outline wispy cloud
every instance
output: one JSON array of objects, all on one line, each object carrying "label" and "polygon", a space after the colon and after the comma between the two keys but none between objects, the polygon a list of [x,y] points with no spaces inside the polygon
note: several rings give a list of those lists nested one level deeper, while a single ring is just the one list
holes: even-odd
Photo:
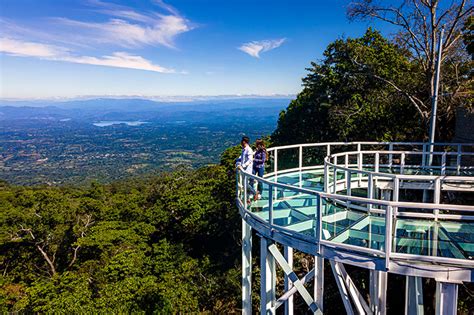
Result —
[{"label": "wispy cloud", "polygon": [[179,11],[174,7],[173,6],[166,3],[162,0],[154,0],[153,2],[157,5],[159,6],[170,13],[174,15],[180,15]]},{"label": "wispy cloud", "polygon": [[20,41],[15,39],[5,38],[0,38],[0,51],[11,55],[20,56],[24,56],[46,58],[52,58],[57,56],[62,55],[67,53],[67,49],[57,46],[41,44],[41,43],[30,42]]},{"label": "wispy cloud", "polygon": [[0,38],[0,52],[12,55],[26,57],[36,57],[45,60],[59,61],[82,64],[95,65],[122,68],[134,69],[158,72],[163,73],[175,73],[175,70],[167,68],[154,64],[150,61],[140,56],[133,55],[123,52],[115,52],[111,55],[107,55],[99,57],[89,56],[84,56],[71,54],[69,50],[63,47],[56,46],[32,42],[27,42],[9,38]]},{"label": "wispy cloud", "polygon": [[[114,18],[104,23],[86,22],[63,18],[56,18],[55,21],[65,27],[69,27],[77,32],[80,32],[82,40],[90,42],[111,44],[111,45],[129,48],[139,48],[148,45],[154,46],[161,45],[171,48],[175,48],[174,40],[177,36],[192,29],[185,19],[181,17],[172,15],[157,15],[154,24],[143,24],[127,21],[123,19]],[[119,13],[123,15],[124,11]]]},{"label": "wispy cloud", "polygon": [[101,57],[81,56],[67,56],[57,60],[72,62],[73,63],[95,65],[122,68],[142,70],[164,73],[175,73],[176,71],[172,69],[167,68],[154,64],[150,61],[140,56],[133,55],[123,52],[115,52],[110,56],[106,55]]},{"label": "wispy cloud", "polygon": [[171,48],[175,48],[175,40],[178,35],[189,31],[197,27],[181,14],[172,6],[160,0],[152,0],[158,10],[139,12],[129,7],[99,0],[90,0],[86,3],[97,12],[101,13],[108,16],[108,20],[103,22],[97,22],[83,21],[66,18],[55,18],[50,19],[67,31],[74,31],[81,41],[110,44],[122,47],[132,48],[136,48],[148,45],[154,46],[161,45]]},{"label": "wispy cloud", "polygon": [[280,39],[264,40],[258,41],[254,41],[242,44],[238,49],[248,54],[253,57],[258,58],[260,58],[260,53],[266,52],[272,50],[281,46],[286,40],[286,38],[282,38]]}]

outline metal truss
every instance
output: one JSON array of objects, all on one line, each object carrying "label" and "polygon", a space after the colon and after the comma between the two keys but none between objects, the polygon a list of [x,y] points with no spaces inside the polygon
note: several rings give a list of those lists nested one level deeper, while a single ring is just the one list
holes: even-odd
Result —
[{"label": "metal truss", "polygon": [[[279,250],[277,245],[274,241],[263,236],[259,235],[260,241],[260,311],[261,315],[276,314],[277,309],[283,306],[285,315],[294,315],[293,297],[297,292],[305,302],[308,310],[315,314],[323,314],[324,310],[323,300],[324,292],[324,257],[314,256],[314,267],[300,279],[293,270],[293,248],[282,245],[283,253]],[[346,313],[350,315],[359,314],[384,315],[387,311],[387,292],[388,272],[384,270],[369,270],[369,294],[368,299],[361,293],[348,273],[343,263],[328,258],[329,263],[343,302]],[[251,276],[252,228],[242,219],[242,313],[250,315],[252,311],[251,293],[252,283]],[[423,290],[422,277],[406,276],[405,302],[405,314],[419,315],[424,314],[423,307]],[[457,295],[458,287],[457,283],[437,282],[436,299],[436,315],[446,314],[451,315],[456,314],[457,306]],[[278,298],[276,288],[277,280],[277,268],[281,268],[284,274],[284,290]],[[314,284],[314,292],[310,293],[306,287],[312,280]]]}]

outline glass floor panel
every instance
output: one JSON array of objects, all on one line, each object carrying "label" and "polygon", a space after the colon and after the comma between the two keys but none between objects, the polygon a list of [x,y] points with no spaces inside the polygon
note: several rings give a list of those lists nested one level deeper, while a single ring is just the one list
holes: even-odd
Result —
[{"label": "glass floor panel", "polygon": [[[474,222],[444,221],[437,221],[418,219],[404,219],[398,218],[394,224],[394,238],[392,246],[392,252],[411,254],[444,257],[474,260]],[[369,214],[365,212],[348,209],[341,205],[330,203],[323,203],[323,238],[330,241],[373,249],[384,250],[385,242],[385,219],[383,215]],[[275,189],[274,193],[275,199],[273,205],[273,223],[302,234],[314,237],[316,224],[316,196],[298,193],[288,189]],[[317,190],[323,190],[323,177],[322,170],[288,174],[278,176],[278,182]],[[261,193],[264,199],[251,202],[249,209],[264,220],[268,220],[268,188]]]}]

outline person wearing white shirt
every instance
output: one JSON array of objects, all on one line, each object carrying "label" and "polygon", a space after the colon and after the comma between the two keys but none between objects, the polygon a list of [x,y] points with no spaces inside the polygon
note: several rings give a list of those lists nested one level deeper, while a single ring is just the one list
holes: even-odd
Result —
[{"label": "person wearing white shirt", "polygon": [[254,153],[252,149],[249,144],[249,140],[250,141],[248,137],[244,136],[241,141],[242,151],[240,156],[236,161],[236,166],[241,169],[245,172],[251,174],[252,174],[253,159]]},{"label": "person wearing white shirt", "polygon": [[[249,144],[250,141],[248,137],[244,136],[241,141],[242,151],[240,157],[236,161],[236,167],[246,173],[252,174],[253,168],[253,163],[254,153],[252,149]],[[246,178],[248,181],[249,185],[247,185],[247,191],[249,195],[247,201],[249,205],[252,197],[255,192],[254,186],[254,180]]]}]

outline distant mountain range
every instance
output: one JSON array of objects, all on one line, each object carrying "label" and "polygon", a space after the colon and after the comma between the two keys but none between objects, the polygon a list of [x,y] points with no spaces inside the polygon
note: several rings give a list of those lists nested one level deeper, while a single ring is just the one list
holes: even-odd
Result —
[{"label": "distant mountain range", "polygon": [[184,115],[188,113],[231,113],[237,116],[239,111],[250,111],[265,114],[273,114],[285,108],[292,99],[288,97],[268,98],[259,98],[218,98],[203,100],[194,99],[189,101],[169,102],[135,98],[104,98],[61,101],[43,100],[0,100],[0,120],[33,119],[64,119],[68,118],[105,119],[116,119],[118,115],[122,119],[132,115],[134,119],[145,119],[151,116],[163,116],[179,114]]},{"label": "distant mountain range", "polygon": [[60,103],[72,103],[78,101],[113,100],[113,101],[124,100],[151,101],[159,103],[188,103],[232,101],[244,102],[260,100],[294,99],[296,95],[292,94],[275,94],[273,95],[222,95],[208,96],[204,95],[184,96],[132,96],[128,95],[122,96],[118,95],[110,96],[105,95],[99,96],[84,96],[65,98],[67,97],[45,98],[34,98],[30,99],[12,98],[0,98],[0,105],[19,106],[43,107],[47,104]]}]

